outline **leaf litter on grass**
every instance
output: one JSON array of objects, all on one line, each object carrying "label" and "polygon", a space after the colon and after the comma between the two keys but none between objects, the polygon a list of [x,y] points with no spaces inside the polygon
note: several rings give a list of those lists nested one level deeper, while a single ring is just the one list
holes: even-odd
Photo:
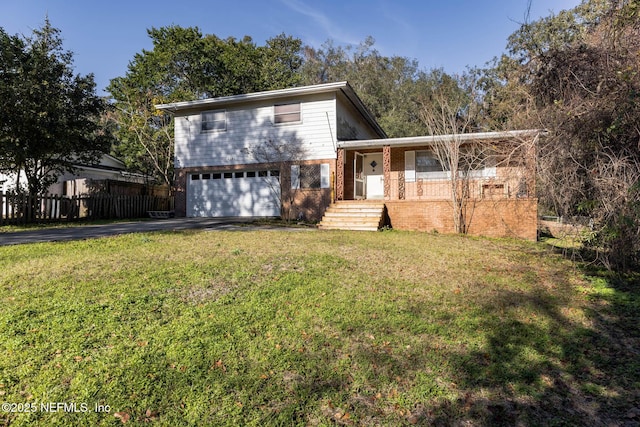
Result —
[{"label": "leaf litter on grass", "polygon": [[[188,425],[197,421],[212,425],[253,424],[346,425],[461,424],[492,425],[498,421],[544,425],[559,417],[569,423],[587,421],[598,426],[621,420],[607,406],[633,416],[633,393],[620,388],[639,384],[630,355],[637,341],[621,332],[602,334],[618,320],[613,309],[624,304],[629,316],[638,312],[625,298],[611,298],[612,292],[586,293],[578,289],[593,289],[578,269],[537,245],[528,242],[413,233],[285,233],[243,232],[192,232],[148,234],[144,242],[134,236],[13,248],[15,263],[0,249],[6,267],[0,274],[0,284],[8,302],[0,310],[0,335],[8,338],[0,346],[6,356],[0,358],[0,382],[5,400],[23,398],[22,394],[66,400],[86,395],[112,406],[112,413],[129,414],[131,424],[151,419],[163,425]],[[621,366],[613,366],[609,349],[620,341]],[[0,420],[18,425],[29,418],[5,413]],[[94,414],[83,421],[107,425],[114,419]],[[62,351],[61,369],[47,361],[55,349]],[[82,381],[84,368],[91,368],[94,381]],[[49,254],[47,263],[33,264],[40,252]],[[36,424],[63,419],[41,415]],[[41,366],[49,366],[48,375],[37,374]],[[622,371],[627,379],[611,378]],[[592,300],[609,302],[599,307]],[[80,419],[66,420],[81,426]]]}]

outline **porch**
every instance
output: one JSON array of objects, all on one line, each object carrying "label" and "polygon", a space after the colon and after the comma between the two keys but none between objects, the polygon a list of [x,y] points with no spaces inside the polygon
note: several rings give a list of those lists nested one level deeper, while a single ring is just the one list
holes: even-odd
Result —
[{"label": "porch", "polygon": [[[535,239],[537,232],[537,200],[535,196],[535,144],[540,131],[512,131],[443,136],[431,136],[361,141],[342,141],[338,143],[335,189],[335,201],[375,201],[384,203],[387,221],[383,224],[394,228],[448,233],[456,232],[453,218],[457,215],[464,216],[466,233],[499,237],[508,236]],[[482,155],[482,162],[465,172],[455,171],[456,175],[429,155],[435,145],[446,141],[455,137],[460,145],[490,147],[492,155]],[[456,203],[463,207],[462,211],[453,208]]]}]

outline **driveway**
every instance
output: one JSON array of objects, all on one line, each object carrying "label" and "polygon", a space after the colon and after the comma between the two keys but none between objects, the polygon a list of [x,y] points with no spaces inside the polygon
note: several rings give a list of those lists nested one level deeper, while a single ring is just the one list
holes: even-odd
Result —
[{"label": "driveway", "polygon": [[243,219],[235,218],[173,218],[169,219],[150,220],[134,222],[124,222],[100,225],[82,225],[58,228],[46,228],[15,232],[0,233],[0,246],[44,242],[80,240],[124,234],[160,231],[175,231],[193,229],[200,229],[217,230],[262,228],[261,226],[251,227],[252,218]]}]

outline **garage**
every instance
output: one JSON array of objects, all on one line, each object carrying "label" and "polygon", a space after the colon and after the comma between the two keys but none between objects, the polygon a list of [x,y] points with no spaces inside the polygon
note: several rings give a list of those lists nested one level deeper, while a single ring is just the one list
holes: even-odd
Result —
[{"label": "garage", "polygon": [[210,172],[190,174],[187,187],[187,217],[279,217],[281,212],[281,194],[279,174],[278,170],[260,171],[224,172]]}]

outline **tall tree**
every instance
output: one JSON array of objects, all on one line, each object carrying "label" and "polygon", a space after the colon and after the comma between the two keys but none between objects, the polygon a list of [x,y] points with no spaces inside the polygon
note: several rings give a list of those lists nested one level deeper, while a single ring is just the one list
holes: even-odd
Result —
[{"label": "tall tree", "polygon": [[302,40],[286,35],[283,33],[267,40],[265,46],[259,48],[261,53],[261,90],[273,90],[297,86],[301,83],[301,76],[300,71],[303,61],[301,53],[302,49]]},{"label": "tall tree", "polygon": [[305,60],[301,70],[303,84],[315,84],[347,80],[350,83],[389,136],[398,137],[424,134],[426,129],[418,114],[420,94],[427,84],[427,74],[418,68],[418,62],[405,57],[396,56],[388,57],[382,55],[374,46],[375,42],[373,38],[369,37],[358,45],[337,46],[330,40],[317,49],[306,45],[304,49]]},{"label": "tall tree", "polygon": [[107,106],[96,94],[93,75],[82,76],[73,74],[72,53],[63,49],[59,30],[53,27],[47,18],[43,27],[34,31],[31,37],[10,36],[0,29],[0,151],[0,168],[16,175],[17,183],[24,172],[27,182],[27,189],[30,194],[37,194],[45,190],[62,174],[73,169],[73,164],[78,162],[89,163],[96,161],[104,152],[108,151],[111,141],[100,124],[100,118]]},{"label": "tall tree", "polygon": [[205,35],[196,27],[170,26],[150,29],[148,33],[153,42],[153,49],[139,52],[130,63],[127,74],[112,80],[108,88],[112,96],[115,112],[109,117],[116,125],[119,142],[112,148],[130,166],[155,177],[163,183],[171,184],[173,179],[173,124],[171,116],[154,108],[155,104],[223,96],[296,86],[299,81],[298,69],[301,63],[300,49],[301,41],[283,34],[267,40],[265,46],[257,46],[249,36],[239,40],[232,38],[222,39],[214,35]]},{"label": "tall tree", "polygon": [[[640,77],[637,72],[640,65],[640,4],[634,1],[611,1],[599,20],[577,41],[565,47],[547,50],[539,59],[538,71],[532,82],[531,91],[537,102],[539,113],[552,132],[550,142],[557,144],[544,146],[541,154],[550,154],[551,162],[540,177],[558,191],[548,194],[547,198],[563,213],[591,217],[595,232],[594,247],[609,266],[625,268],[640,262],[640,146]],[[558,169],[562,171],[562,179],[558,175]]]},{"label": "tall tree", "polygon": [[[489,103],[488,115],[493,119],[524,123],[529,126],[548,129],[548,135],[538,147],[538,186],[541,205],[565,217],[580,216],[589,218],[594,231],[588,243],[608,266],[624,268],[640,263],[640,151],[639,107],[640,76],[637,72],[640,62],[640,3],[635,0],[586,0],[576,8],[526,24],[509,38],[509,53],[503,57],[496,75],[502,74],[503,80],[493,79],[486,98]],[[509,99],[515,93],[520,101],[510,104]]]}]

